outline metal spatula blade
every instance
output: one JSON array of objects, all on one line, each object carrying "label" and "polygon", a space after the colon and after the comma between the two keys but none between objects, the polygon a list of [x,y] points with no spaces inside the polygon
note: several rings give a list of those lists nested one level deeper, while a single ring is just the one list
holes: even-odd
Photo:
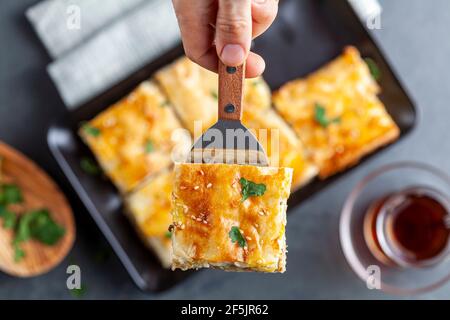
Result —
[{"label": "metal spatula blade", "polygon": [[243,88],[245,76],[245,64],[238,67],[228,67],[219,61],[219,85],[218,122],[210,128],[195,142],[189,155],[188,162],[195,163],[217,163],[240,164],[246,164],[262,166],[268,166],[268,160],[264,149],[252,133],[241,123],[243,107],[242,108],[243,92]]}]

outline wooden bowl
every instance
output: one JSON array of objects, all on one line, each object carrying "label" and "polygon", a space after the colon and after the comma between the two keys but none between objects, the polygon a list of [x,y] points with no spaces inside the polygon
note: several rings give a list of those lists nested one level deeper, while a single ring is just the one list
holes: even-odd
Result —
[{"label": "wooden bowl", "polygon": [[64,227],[66,231],[63,237],[52,247],[33,240],[22,242],[21,247],[25,253],[25,257],[18,262],[14,262],[14,250],[12,243],[14,234],[13,230],[7,230],[0,224],[0,270],[14,276],[23,277],[30,277],[42,274],[47,272],[59,264],[69,252],[74,242],[75,236],[75,224],[72,211],[65,197],[50,177],[32,161],[22,154],[11,147],[0,142],[0,156],[2,160],[0,171],[0,183],[13,183],[21,189],[24,201],[21,205],[13,205],[12,210],[20,212],[35,209],[48,209],[52,217],[56,222]]}]

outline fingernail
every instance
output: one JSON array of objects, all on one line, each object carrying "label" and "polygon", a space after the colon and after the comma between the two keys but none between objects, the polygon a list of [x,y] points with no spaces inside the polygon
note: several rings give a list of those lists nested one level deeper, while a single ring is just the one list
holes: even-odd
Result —
[{"label": "fingernail", "polygon": [[223,63],[229,66],[236,66],[240,65],[244,62],[245,58],[245,52],[241,45],[229,44],[223,48],[221,55],[221,59]]}]

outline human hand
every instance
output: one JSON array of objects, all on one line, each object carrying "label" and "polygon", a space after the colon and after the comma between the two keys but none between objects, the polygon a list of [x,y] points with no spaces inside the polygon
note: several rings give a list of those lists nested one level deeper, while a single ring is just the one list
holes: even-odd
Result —
[{"label": "human hand", "polygon": [[219,57],[226,66],[238,66],[246,62],[246,76],[250,78],[258,76],[264,72],[265,63],[262,57],[250,51],[251,40],[260,35],[268,29],[276,17],[278,10],[278,0],[173,0],[174,6],[181,32],[185,53],[191,60],[212,71],[217,71]]}]

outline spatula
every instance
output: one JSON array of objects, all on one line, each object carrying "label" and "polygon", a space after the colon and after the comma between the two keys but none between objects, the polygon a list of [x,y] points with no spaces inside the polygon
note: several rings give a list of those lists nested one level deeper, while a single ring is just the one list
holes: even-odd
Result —
[{"label": "spatula", "polygon": [[247,164],[261,166],[268,166],[268,160],[263,148],[253,134],[241,123],[243,108],[243,90],[245,75],[245,64],[237,67],[229,67],[220,62],[218,70],[219,78],[218,105],[218,122],[210,128],[194,143],[188,161],[194,163],[216,163],[239,164]]}]

